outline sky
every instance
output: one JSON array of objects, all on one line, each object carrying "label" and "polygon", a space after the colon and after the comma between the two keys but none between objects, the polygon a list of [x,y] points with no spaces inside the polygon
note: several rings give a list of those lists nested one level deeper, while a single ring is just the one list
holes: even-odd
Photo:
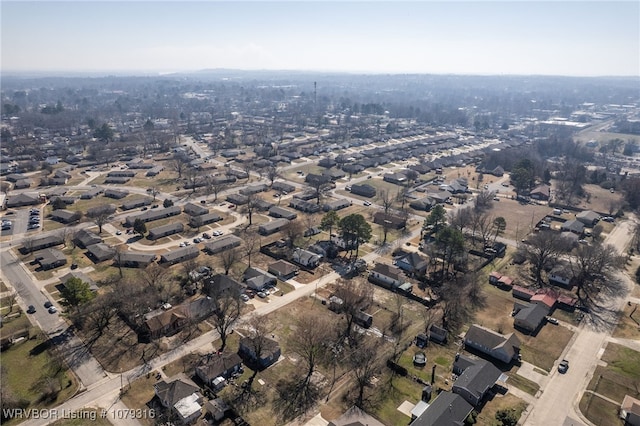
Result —
[{"label": "sky", "polygon": [[205,1],[185,2],[163,1],[30,1],[2,0],[0,4],[1,43],[0,70],[4,72],[130,72],[157,73],[214,69],[332,71],[358,73],[395,73],[600,76],[640,76],[640,1],[586,1],[406,1]]}]

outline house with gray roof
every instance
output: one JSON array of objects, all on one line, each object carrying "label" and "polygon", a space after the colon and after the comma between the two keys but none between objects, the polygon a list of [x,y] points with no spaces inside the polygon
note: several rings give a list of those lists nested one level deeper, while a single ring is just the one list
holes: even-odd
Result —
[{"label": "house with gray roof", "polygon": [[39,204],[42,202],[38,194],[32,194],[22,193],[20,194],[9,196],[6,202],[6,206],[9,208],[19,207]]},{"label": "house with gray roof", "polygon": [[66,256],[60,250],[52,248],[45,248],[34,253],[34,259],[40,266],[43,270],[47,270],[55,268],[62,266],[67,263]]},{"label": "house with gray roof", "polygon": [[169,252],[162,254],[160,258],[160,263],[165,263],[171,265],[175,264],[198,257],[200,252],[197,246],[188,246],[176,249]]},{"label": "house with gray roof", "polygon": [[157,259],[157,254],[145,252],[127,251],[122,251],[118,252],[114,258],[116,267],[117,266],[140,268],[144,268]]},{"label": "house with gray roof", "polygon": [[172,206],[165,208],[151,209],[137,215],[128,216],[125,220],[126,226],[133,226],[136,219],[140,219],[141,221],[146,223],[162,219],[179,215],[182,213],[182,209],[178,206]]},{"label": "house with gray roof", "polygon": [[195,228],[223,220],[222,217],[215,213],[206,213],[206,214],[195,216],[190,217],[189,221],[189,225]]},{"label": "house with gray roof", "polygon": [[453,384],[452,391],[461,396],[470,404],[477,407],[484,399],[501,375],[501,371],[492,364],[484,360],[477,359],[473,364],[465,368]]},{"label": "house with gray roof", "polygon": [[98,235],[93,232],[89,231],[85,229],[81,229],[75,233],[73,240],[76,245],[82,248],[85,248],[93,244],[96,244],[102,242],[102,238]]},{"label": "house with gray roof", "polygon": [[277,218],[284,218],[290,220],[296,219],[298,215],[294,212],[285,208],[277,206],[274,206],[269,209],[269,216]]},{"label": "house with gray roof", "polygon": [[58,209],[52,211],[50,215],[51,219],[64,224],[69,224],[77,221],[80,219],[81,215],[78,211],[71,211],[64,209]]},{"label": "house with gray roof", "polygon": [[154,199],[147,197],[144,198],[141,198],[123,203],[121,207],[124,211],[151,205]]},{"label": "house with gray roof", "polygon": [[284,218],[279,218],[281,219],[276,219],[266,223],[259,225],[258,232],[262,235],[270,235],[279,231],[285,228],[289,224],[289,220]]},{"label": "house with gray roof", "polygon": [[268,272],[276,276],[280,279],[284,281],[292,278],[297,275],[299,271],[298,267],[284,260],[279,260],[275,262],[268,265]]},{"label": "house with gray roof", "polygon": [[87,256],[95,262],[97,263],[108,260],[113,258],[116,252],[114,248],[104,243],[100,242],[100,243],[89,245],[91,246],[86,247],[87,251]]},{"label": "house with gray roof", "polygon": [[576,220],[579,221],[588,227],[593,227],[600,219],[600,214],[590,210],[586,210],[576,214]]},{"label": "house with gray roof", "polygon": [[234,235],[227,235],[210,242],[205,243],[205,252],[211,255],[215,254],[237,247],[241,245],[242,240],[238,237]]},{"label": "house with gray roof", "polygon": [[31,239],[27,240],[23,240],[23,245],[20,250],[24,254],[30,253],[36,251],[55,246],[62,244],[64,240],[63,240],[62,236],[53,234],[55,235],[45,235]]},{"label": "house with gray roof", "polygon": [[473,406],[466,401],[463,397],[455,393],[446,391],[440,393],[420,416],[410,423],[410,426],[461,426],[465,424],[465,420],[473,410]]},{"label": "house with gray roof", "polygon": [[465,335],[464,339],[464,343],[466,347],[474,349],[491,357],[507,364],[519,358],[520,349],[521,343],[517,336],[513,333],[507,335],[503,335],[487,328],[474,324],[469,329]]},{"label": "house with gray roof", "polygon": [[256,291],[260,291],[269,286],[275,286],[277,282],[277,278],[272,274],[261,269],[256,267],[250,267],[246,269],[243,275],[243,280],[247,286],[249,288]]},{"label": "house with gray roof", "polygon": [[305,250],[301,248],[296,248],[293,253],[291,260],[307,268],[314,268],[319,266],[322,256],[318,254]]},{"label": "house with gray roof", "polygon": [[156,227],[150,229],[147,238],[150,240],[155,240],[164,237],[182,232],[184,228],[183,224],[179,222],[175,223],[171,223],[164,225]]},{"label": "house with gray roof", "polygon": [[541,325],[546,321],[546,317],[549,313],[549,309],[546,305],[537,303],[533,304],[515,302],[513,312],[515,312],[514,319],[514,326],[528,333],[533,333],[538,330]]},{"label": "house with gray roof", "polygon": [[199,216],[204,215],[209,213],[209,209],[201,205],[196,204],[192,203],[188,203],[183,207],[184,212],[190,216]]}]

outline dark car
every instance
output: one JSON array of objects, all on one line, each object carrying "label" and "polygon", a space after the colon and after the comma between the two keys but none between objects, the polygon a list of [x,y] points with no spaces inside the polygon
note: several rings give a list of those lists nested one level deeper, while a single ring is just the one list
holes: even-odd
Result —
[{"label": "dark car", "polygon": [[562,374],[566,373],[568,371],[569,365],[569,361],[565,359],[564,359],[559,363],[558,367],[558,371]]},{"label": "dark car", "polygon": [[48,309],[49,308],[52,306],[53,306],[51,302],[49,301],[48,301],[44,303],[44,307]]},{"label": "dark car", "polygon": [[34,306],[33,305],[29,305],[27,311],[27,313],[32,314],[36,312],[36,310]]}]

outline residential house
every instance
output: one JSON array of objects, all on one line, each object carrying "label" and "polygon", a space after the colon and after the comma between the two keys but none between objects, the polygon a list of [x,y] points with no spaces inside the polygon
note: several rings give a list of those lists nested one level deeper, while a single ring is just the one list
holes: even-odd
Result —
[{"label": "residential house", "polygon": [[197,246],[188,246],[186,247],[178,248],[166,253],[163,253],[160,258],[160,263],[165,263],[171,265],[182,262],[188,260],[196,258],[200,253]]},{"label": "residential house", "polygon": [[430,211],[437,203],[437,202],[434,198],[430,197],[427,196],[410,202],[409,206],[414,209],[416,210],[425,211]]},{"label": "residential house", "polygon": [[179,215],[182,213],[182,209],[178,206],[172,206],[165,208],[151,209],[140,214],[136,215],[128,216],[125,220],[125,224],[130,227],[134,225],[135,221],[138,219],[145,223]]},{"label": "residential house", "polygon": [[482,402],[501,375],[501,371],[492,364],[484,360],[477,359],[473,364],[465,368],[455,381],[452,387],[453,392],[461,396],[470,404],[476,407]]},{"label": "residential house", "polygon": [[455,393],[447,391],[442,391],[422,414],[410,423],[410,426],[460,426],[465,424],[465,420],[473,410],[474,407],[470,404],[461,396]]},{"label": "residential house", "polygon": [[318,254],[305,250],[301,248],[296,248],[293,253],[291,260],[307,268],[313,268],[318,267],[322,259],[322,256]]},{"label": "residential house", "polygon": [[277,206],[274,206],[269,209],[269,216],[277,218],[284,218],[290,220],[296,219],[298,215],[294,212],[285,208]]},{"label": "residential house", "polygon": [[600,219],[600,215],[597,213],[590,210],[586,210],[576,214],[576,219],[582,223],[587,227],[591,227],[595,226]]},{"label": "residential house", "polygon": [[513,281],[510,277],[501,274],[495,271],[492,271],[489,276],[489,283],[498,287],[506,289],[511,289],[513,286]]},{"label": "residential house", "polygon": [[240,189],[239,192],[241,194],[247,196],[255,194],[262,192],[268,191],[269,187],[265,184],[257,184],[253,185],[249,185],[245,187]]},{"label": "residential house", "polygon": [[234,235],[227,235],[213,241],[205,243],[205,248],[204,249],[209,255],[215,254],[237,247],[241,246],[242,239]]},{"label": "residential house", "polygon": [[34,255],[34,259],[40,266],[43,270],[47,270],[56,268],[62,266],[67,263],[66,256],[59,250],[52,248],[48,248],[37,251]]},{"label": "residential house", "polygon": [[550,193],[551,189],[549,185],[543,184],[542,184],[531,190],[529,196],[534,199],[539,200],[545,201],[549,200],[550,196]]},{"label": "residential house", "polygon": [[404,283],[405,279],[400,269],[396,267],[381,263],[376,263],[374,268],[369,271],[368,280],[373,283],[389,289],[395,289],[399,287]]},{"label": "residential house", "polygon": [[215,275],[207,278],[204,283],[205,292],[212,296],[219,297],[222,295],[228,295],[232,297],[239,297],[245,290],[245,286],[228,275],[220,274]]},{"label": "residential house", "polygon": [[530,301],[533,296],[535,295],[535,291],[532,290],[528,288],[516,285],[514,285],[512,289],[512,293],[513,297],[521,299],[526,301]]},{"label": "residential house", "polygon": [[138,268],[144,268],[157,259],[157,255],[153,253],[142,252],[128,251],[120,251],[122,252],[117,252],[114,258],[115,264],[117,266],[129,267]]},{"label": "residential house", "polygon": [[582,235],[585,226],[584,223],[576,219],[577,220],[568,220],[561,225],[561,231],[564,231],[573,233],[577,235]]},{"label": "residential house", "polygon": [[374,223],[383,226],[387,226],[392,229],[403,229],[406,225],[406,218],[401,216],[383,212],[384,211],[379,211],[374,214]]},{"label": "residential house", "polygon": [[[281,355],[281,349],[277,341],[274,340],[263,336],[254,338],[242,337],[239,342],[238,354],[242,358],[246,365],[262,370],[277,362]],[[260,351],[260,356],[259,360],[256,352]]]},{"label": "residential house", "polygon": [[258,232],[262,235],[270,235],[279,231],[285,228],[289,223],[289,219],[279,218],[281,219],[276,219],[272,221],[259,225]]},{"label": "residential house", "polygon": [[434,341],[440,344],[446,344],[448,335],[448,331],[445,329],[434,324],[429,327],[429,339]]},{"label": "residential house", "polygon": [[145,314],[143,318],[143,323],[139,331],[142,339],[155,339],[164,336],[169,336],[178,332],[188,325],[196,324],[214,313],[216,308],[215,301],[209,297],[205,297],[185,302],[177,306],[166,309],[159,309]]},{"label": "residential house", "polygon": [[115,170],[107,173],[107,177],[124,177],[131,178],[135,177],[136,172],[135,172],[131,170]]},{"label": "residential house", "polygon": [[308,213],[315,213],[321,211],[321,206],[316,203],[294,197],[289,201],[289,206],[297,210]]},{"label": "residential house", "polygon": [[71,278],[78,278],[83,282],[89,284],[89,289],[93,292],[97,292],[99,289],[98,285],[88,276],[82,272],[78,270],[74,270],[70,272],[59,278],[60,284],[55,288],[61,289],[66,287],[66,282]]},{"label": "residential house", "polygon": [[634,426],[640,426],[640,400],[634,398],[629,395],[625,395],[620,408],[619,414],[621,418],[625,421],[625,425]]},{"label": "residential house", "polygon": [[202,380],[208,386],[215,390],[221,390],[220,383],[224,386],[223,382],[218,378],[228,379],[240,371],[242,364],[242,359],[236,352],[224,352],[222,353],[211,353],[204,356],[199,362],[195,369],[196,376]]},{"label": "residential house", "polygon": [[120,199],[125,198],[128,194],[128,192],[114,189],[106,189],[104,192],[104,196],[109,198],[116,199]]},{"label": "residential house", "polygon": [[64,241],[61,235],[44,235],[43,236],[35,237],[32,239],[23,240],[23,245],[20,250],[22,254],[26,254],[62,244]]},{"label": "residential house", "polygon": [[322,207],[323,211],[331,211],[331,210],[335,211],[343,209],[348,207],[352,204],[350,200],[344,199],[340,199],[336,200],[333,200],[324,204],[323,205]]},{"label": "residential house", "polygon": [[259,268],[255,267],[250,267],[246,269],[243,275],[243,280],[247,286],[249,288],[256,291],[260,291],[269,286],[275,286],[277,282],[277,278],[273,275]]},{"label": "residential house", "polygon": [[204,215],[208,213],[209,213],[209,209],[201,205],[196,204],[192,203],[186,203],[183,209],[184,213],[188,214],[190,216],[197,216]]},{"label": "residential house", "polygon": [[507,335],[503,335],[487,328],[474,324],[470,328],[465,335],[464,339],[464,343],[466,347],[474,349],[504,363],[509,363],[519,358],[520,347],[521,343],[517,336],[512,333]]},{"label": "residential house", "polygon": [[77,221],[80,219],[81,215],[78,211],[71,211],[64,209],[58,209],[52,211],[50,215],[51,219],[64,224],[69,224]]},{"label": "residential house", "polygon": [[298,274],[299,268],[292,264],[284,260],[279,260],[275,262],[268,265],[268,272],[276,276],[281,280],[285,281],[292,278]]},{"label": "residential house", "polygon": [[292,185],[285,182],[279,181],[275,181],[277,182],[274,182],[271,188],[274,190],[279,191],[283,193],[291,193],[295,191],[296,187]]},{"label": "residential house", "polygon": [[92,199],[104,191],[103,190],[102,188],[95,187],[97,188],[91,188],[91,189],[84,192],[80,195],[80,199],[86,200],[91,199]]},{"label": "residential house", "polygon": [[154,391],[161,404],[166,408],[171,409],[172,415],[176,417],[180,424],[190,424],[195,423],[202,413],[202,405],[204,399],[200,392],[200,389],[194,384],[179,379],[171,382],[167,382],[163,380],[154,385]]},{"label": "residential house", "polygon": [[244,205],[248,203],[248,198],[246,195],[238,194],[228,194],[226,197],[226,201],[238,205]]},{"label": "residential house", "polygon": [[513,309],[514,314],[514,326],[528,333],[535,333],[545,321],[546,317],[549,313],[549,309],[545,304],[532,303],[532,304],[516,302]]},{"label": "residential house", "polygon": [[350,191],[353,195],[354,194],[370,198],[374,197],[376,194],[376,188],[370,185],[366,184],[353,184]]},{"label": "residential house", "polygon": [[546,289],[542,289],[536,292],[536,294],[531,297],[530,302],[534,304],[539,304],[545,306],[551,312],[555,307],[557,298],[559,293],[550,288]]},{"label": "residential house", "polygon": [[184,225],[180,222],[175,223],[171,223],[164,225],[152,228],[149,231],[147,237],[150,240],[156,240],[164,237],[182,232],[184,229]]},{"label": "residential house", "polygon": [[195,216],[190,217],[189,221],[189,225],[194,228],[198,228],[198,227],[217,222],[224,219],[216,213],[206,213],[206,214]]},{"label": "residential house", "polygon": [[405,185],[407,182],[407,177],[405,174],[401,173],[386,173],[383,177],[384,181],[399,185]]},{"label": "residential house", "polygon": [[74,243],[81,248],[85,248],[91,245],[96,244],[102,242],[102,238],[98,235],[90,231],[82,229],[75,233],[73,240]]},{"label": "residential house", "polygon": [[384,424],[373,417],[357,406],[353,406],[337,419],[329,422],[327,426],[385,426]]},{"label": "residential house", "polygon": [[557,265],[548,272],[548,278],[550,283],[570,290],[573,288],[573,275],[568,267],[565,263],[562,263]]},{"label": "residential house", "polygon": [[106,177],[105,181],[103,182],[106,184],[110,184],[123,185],[130,181],[131,179],[130,177],[112,176],[110,177]]},{"label": "residential house", "polygon": [[416,275],[422,275],[426,272],[428,265],[428,260],[415,252],[408,252],[394,259],[394,263],[397,267],[409,274]]},{"label": "residential house", "polygon": [[26,206],[41,204],[42,201],[38,194],[34,194],[20,193],[20,194],[9,196],[6,202],[6,207],[11,208]]},{"label": "residential house", "polygon": [[112,247],[104,243],[100,242],[99,243],[93,244],[86,247],[87,251],[87,256],[95,262],[97,263],[108,260],[113,258],[117,251]]},{"label": "residential house", "polygon": [[126,202],[122,204],[121,209],[124,211],[131,210],[133,209],[151,205],[154,199],[147,197],[143,198],[139,198],[135,200],[129,201]]}]

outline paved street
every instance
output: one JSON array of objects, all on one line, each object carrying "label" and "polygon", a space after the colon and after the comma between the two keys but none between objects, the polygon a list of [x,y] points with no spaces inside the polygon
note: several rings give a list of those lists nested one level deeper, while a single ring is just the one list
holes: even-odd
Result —
[{"label": "paved street", "polygon": [[[566,374],[561,374],[555,369],[551,372],[547,384],[544,388],[540,397],[530,409],[526,418],[520,420],[522,425],[541,426],[561,424],[572,424],[576,426],[590,423],[579,413],[578,405],[583,393],[592,377],[602,353],[603,346],[607,341],[615,326],[615,322],[594,321],[590,320],[590,315],[586,315],[582,324],[577,330],[573,340],[568,346],[561,357],[570,361],[570,368]],[[620,253],[624,253],[632,235],[631,230],[633,220],[627,220],[618,224],[608,236],[605,242],[614,245]],[[610,310],[616,313],[626,301],[627,294],[605,302],[603,311]],[[633,283],[626,276],[622,276],[630,290]]]}]

